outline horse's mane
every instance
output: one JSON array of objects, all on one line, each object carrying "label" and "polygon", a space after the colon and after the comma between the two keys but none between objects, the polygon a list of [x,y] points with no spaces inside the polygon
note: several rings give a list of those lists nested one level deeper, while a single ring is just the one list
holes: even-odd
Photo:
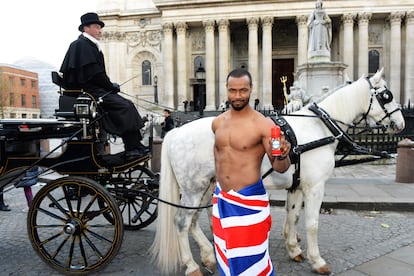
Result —
[{"label": "horse's mane", "polygon": [[336,87],[332,90],[322,95],[316,102],[316,103],[320,103],[321,102],[328,97],[337,91],[351,84],[351,83],[346,82],[348,83],[346,83],[342,84]]}]

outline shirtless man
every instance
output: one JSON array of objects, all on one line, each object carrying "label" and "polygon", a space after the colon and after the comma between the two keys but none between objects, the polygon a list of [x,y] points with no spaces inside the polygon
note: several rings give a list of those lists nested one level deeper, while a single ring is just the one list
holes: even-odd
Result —
[{"label": "shirtless man", "polygon": [[247,70],[236,69],[229,73],[226,83],[228,98],[232,108],[218,116],[212,123],[212,129],[215,134],[215,144],[214,148],[216,175],[217,182],[213,198],[213,224],[214,240],[219,270],[222,275],[238,275],[244,272],[250,275],[273,275],[273,268],[268,251],[268,237],[271,225],[271,221],[268,196],[262,182],[260,169],[263,157],[266,153],[274,170],[283,173],[291,166],[289,158],[290,144],[281,136],[281,155],[277,157],[271,155],[271,127],[274,126],[274,122],[253,109],[249,104],[250,95],[253,89],[251,75]]}]

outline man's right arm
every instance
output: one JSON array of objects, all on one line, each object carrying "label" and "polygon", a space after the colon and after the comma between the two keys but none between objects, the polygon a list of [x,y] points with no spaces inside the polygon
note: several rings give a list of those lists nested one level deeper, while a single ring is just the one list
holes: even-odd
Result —
[{"label": "man's right arm", "polygon": [[98,87],[100,87],[106,90],[107,91],[118,92],[120,91],[119,86],[118,84],[118,87],[115,87],[113,83],[111,82],[109,78],[105,73],[106,72],[100,72],[96,74],[95,74],[90,81],[90,83]]}]

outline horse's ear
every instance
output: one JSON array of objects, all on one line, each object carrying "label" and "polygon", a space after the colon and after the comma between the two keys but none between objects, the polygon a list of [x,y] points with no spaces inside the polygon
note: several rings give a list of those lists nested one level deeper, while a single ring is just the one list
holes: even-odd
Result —
[{"label": "horse's ear", "polygon": [[376,74],[373,77],[374,82],[377,83],[380,81],[383,75],[384,68],[382,66],[381,70],[377,70]]}]

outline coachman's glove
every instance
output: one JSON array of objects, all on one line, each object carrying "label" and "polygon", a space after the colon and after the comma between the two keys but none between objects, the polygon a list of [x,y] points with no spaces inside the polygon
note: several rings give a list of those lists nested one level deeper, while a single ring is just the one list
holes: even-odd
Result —
[{"label": "coachman's glove", "polygon": [[116,93],[120,92],[120,85],[117,83],[112,83],[113,86],[112,93]]}]

